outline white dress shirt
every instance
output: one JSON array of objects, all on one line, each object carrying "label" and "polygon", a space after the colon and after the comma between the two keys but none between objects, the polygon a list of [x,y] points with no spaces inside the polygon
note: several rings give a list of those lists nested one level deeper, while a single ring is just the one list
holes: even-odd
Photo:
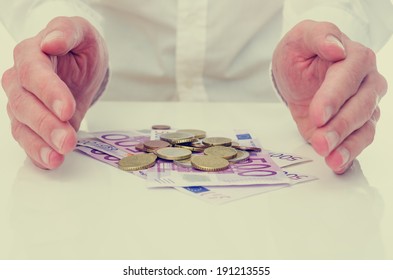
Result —
[{"label": "white dress shirt", "polygon": [[308,19],[333,22],[351,38],[377,50],[387,41],[393,30],[393,9],[390,0],[360,0],[356,1],[342,0],[277,0],[273,1],[263,0],[123,0],[62,1],[52,0],[30,1],[24,0],[16,1],[0,0],[0,12],[2,21],[17,41],[34,35],[56,16],[81,16],[93,23],[106,39],[110,55],[111,78],[103,98],[112,100],[159,101],[278,101],[271,85],[269,67],[273,50],[281,36],[302,19]]}]

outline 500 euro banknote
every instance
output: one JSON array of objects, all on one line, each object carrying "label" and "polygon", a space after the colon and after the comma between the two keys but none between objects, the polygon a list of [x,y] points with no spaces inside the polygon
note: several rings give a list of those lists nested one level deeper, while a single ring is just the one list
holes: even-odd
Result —
[{"label": "500 euro banknote", "polygon": [[[260,152],[251,152],[249,160],[241,163],[231,164],[229,168],[225,170],[217,172],[205,172],[197,170],[191,167],[190,168],[178,166],[172,162],[164,161],[158,161],[154,167],[150,168],[147,172],[147,187],[179,187],[200,185],[207,186],[223,186],[232,185],[236,186],[255,185],[276,185],[289,184],[289,180],[279,166],[276,165],[267,152],[263,150]],[[208,133],[209,136],[218,136],[230,138],[241,146],[248,146],[261,147],[257,139],[253,138],[250,132],[243,130],[235,130],[233,131],[225,131]]]},{"label": "500 euro banknote", "polygon": [[[251,153],[250,159],[245,162],[233,165],[227,170],[213,173],[203,172],[190,168],[180,167],[169,161],[159,159],[153,168],[132,173],[147,179],[147,186],[152,187],[177,187],[201,185],[205,186],[252,185],[281,185],[291,183],[291,182],[281,169],[271,158],[268,153],[263,150],[261,153]],[[116,167],[120,158],[127,155],[141,153],[134,147],[138,144],[153,138],[152,135],[135,131],[107,131],[103,132],[95,132],[84,136],[79,139],[79,150],[87,154],[96,159]],[[261,147],[257,139],[254,139],[249,132],[238,130],[231,132],[226,132],[212,133],[212,135],[222,135],[232,139],[244,146],[256,146]],[[306,160],[298,156],[280,154],[281,157],[289,159],[290,163],[302,162]]]}]

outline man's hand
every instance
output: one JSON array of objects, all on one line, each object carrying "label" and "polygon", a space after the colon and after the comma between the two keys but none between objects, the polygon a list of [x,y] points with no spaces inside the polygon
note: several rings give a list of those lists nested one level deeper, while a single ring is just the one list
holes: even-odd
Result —
[{"label": "man's hand", "polygon": [[327,164],[337,174],[344,173],[351,165],[353,161],[373,140],[375,133],[375,127],[380,115],[378,104],[379,100],[387,92],[387,82],[377,70],[375,54],[369,49],[358,43],[352,41],[335,26],[329,23],[321,23],[310,21],[303,21],[288,32],[278,45],[273,56],[272,70],[277,88],[288,106],[302,136],[311,143],[316,152],[325,158]]},{"label": "man's hand", "polygon": [[2,79],[2,84],[8,98],[7,110],[10,118],[13,136],[25,150],[27,154],[37,166],[47,169],[54,169],[61,165],[64,159],[64,155],[72,151],[76,144],[76,133],[85,114],[103,82],[108,68],[108,59],[107,50],[102,38],[92,25],[82,18],[70,18],[60,17],[53,20],[35,37],[25,40],[17,45],[14,50],[14,66],[5,72]]}]

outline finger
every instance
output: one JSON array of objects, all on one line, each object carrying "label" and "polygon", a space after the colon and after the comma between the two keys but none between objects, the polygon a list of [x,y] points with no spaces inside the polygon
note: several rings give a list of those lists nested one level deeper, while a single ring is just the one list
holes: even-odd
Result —
[{"label": "finger", "polygon": [[372,116],[377,107],[381,93],[375,90],[386,87],[386,82],[384,78],[378,74],[374,74],[367,76],[356,95],[346,102],[337,114],[324,126],[322,128],[316,129],[310,140],[311,143],[316,152],[323,156],[327,156],[329,154],[346,138],[354,131],[363,126]]},{"label": "finger", "polygon": [[35,133],[31,129],[14,118],[9,106],[7,106],[7,110],[11,120],[11,124],[12,134],[14,138],[25,151],[29,158],[39,167],[45,169],[54,169],[58,167],[62,164],[64,160],[64,156],[60,154],[55,151],[44,141]]},{"label": "finger", "polygon": [[368,121],[360,128],[354,132],[343,141],[342,144],[326,157],[325,160],[327,164],[335,173],[340,174],[344,173],[351,165],[353,161],[367,146],[371,144],[373,140],[375,135],[376,123],[378,121],[380,114],[379,108],[377,108],[374,113],[371,119]]},{"label": "finger", "polygon": [[[367,75],[372,72],[376,72],[376,66],[375,54],[370,50],[356,43],[352,43],[352,45],[347,47],[348,51],[346,59],[330,66],[326,73],[324,81],[316,93],[310,105],[310,115],[317,127],[323,126],[338,112],[345,102],[351,98],[357,91]],[[385,91],[385,86],[381,83],[379,83],[380,87],[376,89],[379,94]]]},{"label": "finger", "polygon": [[9,97],[9,107],[14,117],[20,122],[26,125],[42,138],[45,142],[58,152],[62,154],[65,154],[73,150],[76,144],[76,132],[68,122],[62,122],[56,117],[33,95],[15,84],[8,87]]},{"label": "finger", "polygon": [[69,120],[72,116],[75,110],[76,105],[72,94],[68,87],[59,77],[56,73],[51,59],[45,54],[41,50],[38,44],[38,38],[26,40],[16,46],[14,50],[15,72],[16,78],[14,82],[18,82],[24,88],[35,95],[40,100],[44,103],[46,107],[52,111],[58,118],[64,121]]}]

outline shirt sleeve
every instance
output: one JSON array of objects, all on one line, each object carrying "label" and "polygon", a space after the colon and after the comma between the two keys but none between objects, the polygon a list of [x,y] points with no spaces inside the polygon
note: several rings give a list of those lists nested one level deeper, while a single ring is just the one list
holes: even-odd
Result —
[{"label": "shirt sleeve", "polygon": [[15,40],[17,42],[35,35],[40,31],[54,18],[60,16],[79,16],[84,18],[87,20],[103,35],[102,29],[100,25],[101,17],[88,5],[88,1],[66,0],[62,1],[56,0],[20,0],[16,1],[0,0],[0,19],[10,34]]},{"label": "shirt sleeve", "polygon": [[350,39],[361,43],[377,51],[383,46],[390,37],[393,31],[393,6],[390,0],[295,0],[286,0],[284,4],[283,15],[283,34],[289,31],[294,25],[303,20],[307,19],[319,21],[327,21],[333,23],[339,27],[341,31],[347,35]]}]

